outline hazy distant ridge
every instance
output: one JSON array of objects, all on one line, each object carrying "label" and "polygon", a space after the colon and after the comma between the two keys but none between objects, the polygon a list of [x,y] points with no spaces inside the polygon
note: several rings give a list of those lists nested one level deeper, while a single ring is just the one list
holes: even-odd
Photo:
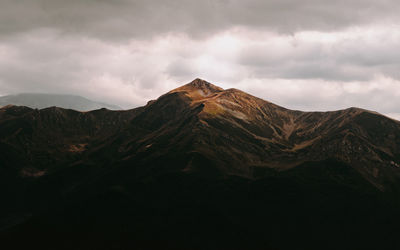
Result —
[{"label": "hazy distant ridge", "polygon": [[0,97],[0,106],[11,105],[26,106],[32,108],[36,108],[40,109],[55,106],[67,109],[72,109],[80,111],[86,111],[98,109],[103,108],[114,110],[121,110],[121,108],[115,105],[93,101],[83,97],[79,96],[72,95],[50,94],[23,93],[25,94],[9,95]]}]

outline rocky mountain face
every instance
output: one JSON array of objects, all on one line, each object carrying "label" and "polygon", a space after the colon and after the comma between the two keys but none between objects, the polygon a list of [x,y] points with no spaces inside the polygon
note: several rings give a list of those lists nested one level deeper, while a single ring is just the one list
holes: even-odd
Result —
[{"label": "rocky mountain face", "polygon": [[121,110],[121,108],[117,106],[99,102],[93,101],[83,97],[74,95],[49,94],[33,93],[22,93],[22,94],[2,96],[0,98],[0,106],[15,105],[41,109],[55,106],[67,109],[72,109],[82,111],[88,111],[97,109],[106,108],[113,110]]},{"label": "rocky mountain face", "polygon": [[[400,122],[370,111],[354,108],[330,112],[305,112],[289,110],[235,89],[225,90],[203,80],[197,79],[192,82],[169,92],[139,108],[126,111],[97,110],[89,112],[80,112],[58,108],[50,108],[39,110],[16,106],[7,106],[0,109],[0,179],[4,205],[0,211],[0,233],[8,242],[25,234],[32,239],[48,232],[54,237],[54,242],[39,243],[41,248],[86,249],[123,249],[135,246],[139,249],[157,249],[169,247],[175,249],[351,249],[391,249],[397,242],[400,177]],[[67,242],[62,240],[66,232],[75,240]]]}]

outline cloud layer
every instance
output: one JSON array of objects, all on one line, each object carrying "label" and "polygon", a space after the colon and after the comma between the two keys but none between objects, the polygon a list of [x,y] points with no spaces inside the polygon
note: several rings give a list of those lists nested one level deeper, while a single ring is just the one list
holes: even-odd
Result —
[{"label": "cloud layer", "polygon": [[95,0],[82,1],[36,0],[0,0],[0,95],[24,92],[64,93],[81,95],[98,100],[117,104],[127,108],[141,105],[174,87],[199,77],[227,88],[233,87],[242,89],[255,95],[289,108],[311,110],[328,110],[357,106],[378,111],[396,118],[400,118],[400,34],[399,5],[394,1],[354,0],[327,1],[307,0],[301,1],[277,0],[269,1],[253,0],[185,1],[181,0],[163,1],[119,0],[115,1]]},{"label": "cloud layer", "polygon": [[233,26],[240,26],[250,28],[267,29],[275,31],[292,33],[304,30],[332,31],[356,25],[367,25],[373,23],[384,24],[399,20],[400,7],[396,0],[338,0],[334,1],[306,0],[299,1],[295,0],[206,0],[202,1],[188,0],[115,0],[111,1],[103,0],[68,0],[2,0],[2,6],[0,13],[0,33],[24,32],[39,28],[50,28],[69,33],[76,33],[108,39],[139,37],[171,32],[179,32],[207,36],[211,33],[223,31]]}]

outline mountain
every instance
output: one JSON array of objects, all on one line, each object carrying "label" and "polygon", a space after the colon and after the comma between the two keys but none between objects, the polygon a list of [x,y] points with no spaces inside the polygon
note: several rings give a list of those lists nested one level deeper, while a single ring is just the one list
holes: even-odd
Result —
[{"label": "mountain", "polygon": [[29,93],[22,93],[24,94],[10,95],[0,97],[0,106],[12,105],[23,106],[40,109],[56,106],[57,107],[82,111],[97,110],[95,109],[105,108],[113,110],[121,110],[121,108],[117,106],[93,101],[80,96],[70,95],[51,94]]},{"label": "mountain", "polygon": [[[125,161],[139,162],[167,157],[183,159],[188,159],[179,167],[186,171],[204,171],[203,161],[215,166],[212,170],[222,175],[235,175],[250,178],[260,178],[270,169],[281,171],[292,168],[305,162],[335,159],[350,165],[379,189],[391,188],[392,178],[398,177],[400,158],[400,123],[374,112],[355,108],[331,112],[303,112],[289,110],[255,97],[236,89],[224,90],[202,80],[198,79],[189,84],[171,91],[145,106],[141,113],[133,118],[125,134],[119,135],[123,143],[120,149],[123,153],[113,158],[121,158]],[[200,158],[202,163],[196,163]]]},{"label": "mountain", "polygon": [[400,172],[400,123],[374,112],[356,108],[327,112],[305,112],[289,110],[236,89],[223,89],[200,79],[196,79],[190,83],[169,92],[141,107],[125,111],[112,111],[104,109],[82,112],[53,107],[40,110],[17,106],[7,106],[0,109],[0,196],[4,205],[0,208],[0,240],[21,248],[36,246],[45,249],[317,249],[398,249]]}]

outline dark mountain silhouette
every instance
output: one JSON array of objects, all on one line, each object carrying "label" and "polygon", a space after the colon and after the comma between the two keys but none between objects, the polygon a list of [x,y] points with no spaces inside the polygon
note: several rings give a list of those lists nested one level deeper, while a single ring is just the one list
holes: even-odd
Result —
[{"label": "dark mountain silhouette", "polygon": [[[306,249],[396,249],[399,245],[397,238],[399,229],[400,123],[374,112],[355,108],[330,112],[305,112],[289,110],[235,89],[223,89],[197,78],[192,82],[169,92],[143,107],[126,111],[113,111],[102,109],[84,113],[60,108],[50,108],[39,110],[16,106],[7,106],[0,109],[0,188],[4,204],[1,209],[0,228],[3,241],[21,248],[34,244],[43,249]],[[45,241],[36,241],[45,235]],[[18,241],[23,236],[27,241]]]},{"label": "dark mountain silhouette", "polygon": [[82,111],[87,111],[105,108],[112,110],[121,110],[121,108],[117,106],[99,102],[93,101],[83,97],[74,95],[49,94],[33,93],[22,93],[22,94],[2,96],[0,98],[0,106],[14,105],[40,109],[51,107],[59,107],[67,109],[72,109]]}]

